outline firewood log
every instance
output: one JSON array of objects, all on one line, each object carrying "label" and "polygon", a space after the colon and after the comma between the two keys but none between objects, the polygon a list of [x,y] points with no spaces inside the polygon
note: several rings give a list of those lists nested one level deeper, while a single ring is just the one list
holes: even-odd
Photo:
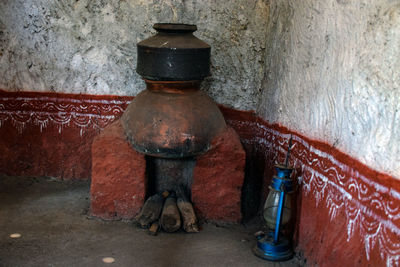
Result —
[{"label": "firewood log", "polygon": [[177,200],[177,205],[182,216],[183,222],[183,228],[186,232],[191,233],[199,232],[198,226],[197,223],[197,219],[193,208],[192,203],[185,198],[180,196]]},{"label": "firewood log", "polygon": [[176,198],[172,196],[169,196],[165,201],[165,203],[161,214],[160,223],[164,231],[169,232],[174,232],[178,230],[181,226],[181,220],[179,211],[176,204]]},{"label": "firewood log", "polygon": [[143,228],[148,228],[152,222],[153,222],[159,219],[162,209],[164,201],[164,198],[159,193],[148,198],[142,208],[139,214],[135,218],[139,225]]}]

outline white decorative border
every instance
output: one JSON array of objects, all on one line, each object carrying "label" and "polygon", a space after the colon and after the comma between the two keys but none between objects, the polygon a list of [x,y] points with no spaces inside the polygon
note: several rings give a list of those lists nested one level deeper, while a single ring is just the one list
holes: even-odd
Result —
[{"label": "white decorative border", "polygon": [[61,97],[36,96],[22,96],[18,97],[8,96],[6,92],[4,97],[0,95],[0,127],[7,121],[11,121],[13,125],[17,128],[20,133],[24,130],[27,124],[33,124],[40,127],[40,131],[52,124],[57,126],[61,134],[63,127],[73,125],[79,127],[81,136],[90,127],[93,129],[100,130],[122,115],[130,101],[128,98],[119,100],[115,99],[90,99],[86,97],[79,98]]}]

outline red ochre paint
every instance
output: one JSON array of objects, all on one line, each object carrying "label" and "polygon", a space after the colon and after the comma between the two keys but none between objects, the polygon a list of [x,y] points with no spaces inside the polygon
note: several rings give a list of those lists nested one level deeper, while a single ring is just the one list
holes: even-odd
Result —
[{"label": "red ochre paint", "polygon": [[[105,128],[94,140],[92,148],[91,204],[91,215],[109,220],[120,219],[130,219],[138,213],[144,202],[146,191],[146,165],[145,156],[135,151],[126,139],[120,119]],[[197,157],[194,169],[191,190],[191,195],[198,218],[222,222],[241,222],[241,192],[244,176],[245,154],[237,134],[232,128],[228,127],[216,136],[212,142],[212,148],[204,154]]]},{"label": "red ochre paint", "polygon": [[[268,192],[269,179],[273,173],[273,165],[284,160],[290,134],[293,134],[293,148],[290,162],[295,168],[294,178],[298,180],[296,225],[294,235],[297,250],[302,252],[306,258],[308,265],[331,266],[400,266],[400,180],[370,168],[357,160],[326,143],[309,138],[278,124],[270,124],[256,116],[254,112],[240,111],[221,106],[222,111],[229,125],[237,131],[251,161],[256,162],[257,171],[264,177],[262,202]],[[132,98],[127,96],[100,96],[72,94],[0,91],[0,150],[2,154],[0,161],[0,173],[8,175],[43,175],[66,179],[89,179],[91,175],[91,145],[95,136],[106,126],[121,116]]]}]

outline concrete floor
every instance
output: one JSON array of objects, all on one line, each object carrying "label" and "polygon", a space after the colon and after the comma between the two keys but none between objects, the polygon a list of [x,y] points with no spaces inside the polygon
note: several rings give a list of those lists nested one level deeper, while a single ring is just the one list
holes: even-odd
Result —
[{"label": "concrete floor", "polygon": [[[104,221],[87,217],[89,202],[89,183],[74,181],[58,181],[47,178],[17,177],[0,176],[0,266],[183,266],[300,266],[299,262],[295,259],[284,263],[272,263],[259,259],[252,254],[251,249],[255,242],[253,234],[258,228],[254,223],[250,226],[237,225],[226,227],[219,227],[212,224],[203,224],[201,233],[196,234],[187,234],[180,232],[173,234],[161,233],[156,237],[148,235],[145,230],[138,229],[129,222],[119,221]],[[113,257],[116,261],[110,265],[102,261],[103,257]],[[21,238],[10,238],[13,233],[21,233]]]}]

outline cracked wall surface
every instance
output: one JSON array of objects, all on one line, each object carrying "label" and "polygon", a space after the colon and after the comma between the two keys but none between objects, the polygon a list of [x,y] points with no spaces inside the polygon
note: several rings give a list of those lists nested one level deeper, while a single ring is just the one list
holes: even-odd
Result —
[{"label": "cracked wall surface", "polygon": [[144,88],[144,84],[135,71],[136,63],[136,43],[154,34],[152,25],[157,22],[173,22],[197,24],[199,30],[194,34],[212,45],[212,75],[203,83],[203,87],[217,102],[241,109],[255,109],[261,93],[261,84],[264,73],[264,59],[266,28],[268,13],[267,1],[258,0],[228,1],[167,0],[163,1],[133,0],[59,0],[2,0],[0,4],[0,88],[8,90],[24,90],[49,91],[73,93],[135,95]]},{"label": "cracked wall surface", "polygon": [[271,122],[276,122],[295,130],[309,137],[324,141],[351,155],[372,168],[387,173],[400,179],[400,20],[400,2],[388,0],[367,1],[331,0],[316,1],[308,0],[297,1],[283,0],[271,0],[270,5],[271,12],[269,17],[266,54],[266,75],[264,83],[263,97],[258,110],[259,114]]}]

